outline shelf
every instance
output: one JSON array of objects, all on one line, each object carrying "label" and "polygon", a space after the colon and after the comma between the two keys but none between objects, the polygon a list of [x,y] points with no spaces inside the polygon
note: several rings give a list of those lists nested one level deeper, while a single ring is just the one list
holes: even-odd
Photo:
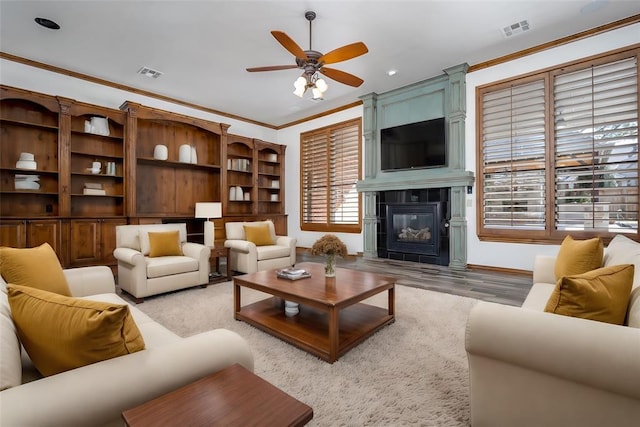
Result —
[{"label": "shelf", "polygon": [[78,131],[72,130],[71,133],[72,135],[85,136],[94,137],[99,139],[108,140],[112,140],[117,142],[121,142],[125,139],[122,136],[106,135],[95,134],[87,132],[82,131]]},{"label": "shelf", "polygon": [[18,174],[26,174],[43,175],[41,174],[50,175],[58,175],[58,171],[52,171],[36,169],[29,169],[9,168],[0,168],[1,171],[5,171],[12,172]]},{"label": "shelf", "polygon": [[75,150],[71,150],[71,154],[79,155],[81,156],[107,158],[121,160],[122,160],[123,156],[119,155],[99,154],[98,154],[94,152],[87,152]]},{"label": "shelf", "polygon": [[49,191],[47,192],[39,190],[32,190],[25,189],[21,190],[4,190],[0,191],[0,194],[22,194],[39,195],[54,196],[58,196],[58,192],[51,192]]},{"label": "shelf", "polygon": [[58,131],[58,126],[49,125],[43,124],[24,121],[4,118],[0,118],[0,123],[12,124],[14,125],[26,127],[37,128],[45,130]]},{"label": "shelf", "polygon": [[222,168],[218,165],[212,165],[200,164],[186,163],[168,160],[160,160],[152,158],[142,157],[137,158],[138,163],[151,165],[160,167],[164,166],[166,167],[191,168],[196,168],[212,170],[219,170]]},{"label": "shelf", "polygon": [[74,176],[90,177],[92,178],[96,177],[101,178],[116,178],[121,179],[124,177],[120,175],[96,174],[94,174],[87,172],[72,172],[71,175]]},{"label": "shelf", "polygon": [[113,195],[109,194],[99,195],[89,194],[75,193],[70,195],[73,197],[88,197],[86,198],[95,197],[105,197],[118,198],[122,198],[125,196],[121,195]]}]

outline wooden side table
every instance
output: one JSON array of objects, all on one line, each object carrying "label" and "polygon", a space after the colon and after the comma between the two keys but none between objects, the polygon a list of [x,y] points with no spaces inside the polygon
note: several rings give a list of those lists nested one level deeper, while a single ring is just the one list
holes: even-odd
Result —
[{"label": "wooden side table", "polygon": [[[210,257],[210,261],[215,258],[215,269],[216,275],[210,275],[210,279],[209,283],[217,283],[225,281],[231,281],[232,279],[230,264],[230,248],[225,247],[223,242],[214,242],[214,246],[210,246],[211,252]],[[220,257],[226,257],[226,276],[220,273]]]},{"label": "wooden side table", "polygon": [[205,426],[304,426],[314,417],[312,408],[294,398],[238,364],[234,365],[134,408],[124,411],[122,417],[128,427],[173,426],[183,425],[192,427]]}]

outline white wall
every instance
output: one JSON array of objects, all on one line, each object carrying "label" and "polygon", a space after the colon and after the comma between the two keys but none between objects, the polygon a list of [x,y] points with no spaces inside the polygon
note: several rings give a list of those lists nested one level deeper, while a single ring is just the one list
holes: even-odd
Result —
[{"label": "white wall", "polygon": [[[640,41],[640,24],[636,24],[568,44],[502,64],[470,73],[466,77],[467,115],[466,120],[466,159],[467,169],[476,173],[476,142],[475,91],[478,86],[550,67],[634,44]],[[474,194],[467,197],[467,225],[468,229],[467,258],[469,264],[528,270],[532,270],[535,254],[555,255],[560,247],[556,245],[517,244],[488,242],[482,242],[477,238],[476,215],[476,188]]]},{"label": "white wall", "polygon": [[[288,214],[288,226],[289,234],[297,237],[297,246],[301,247],[310,248],[316,240],[324,234],[320,232],[308,232],[300,230],[300,161],[300,133],[356,118],[362,117],[363,111],[362,106],[357,106],[328,116],[319,118],[278,131],[278,143],[287,145],[286,156],[286,168],[285,172],[286,178],[286,210]],[[355,254],[363,251],[364,239],[362,233],[335,233],[347,246],[349,254]],[[364,151],[364,138],[361,145]]]}]

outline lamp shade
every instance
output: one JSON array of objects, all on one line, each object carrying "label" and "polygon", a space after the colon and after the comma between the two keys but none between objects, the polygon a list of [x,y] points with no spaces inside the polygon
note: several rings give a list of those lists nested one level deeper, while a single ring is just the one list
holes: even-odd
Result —
[{"label": "lamp shade", "polygon": [[197,202],[195,208],[195,218],[204,218],[208,219],[213,218],[222,218],[222,203],[218,202]]}]

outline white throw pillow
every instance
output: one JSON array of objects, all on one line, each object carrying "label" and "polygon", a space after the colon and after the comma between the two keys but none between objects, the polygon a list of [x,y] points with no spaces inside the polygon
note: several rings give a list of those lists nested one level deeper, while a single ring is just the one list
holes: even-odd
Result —
[{"label": "white throw pillow", "polygon": [[640,243],[634,241],[623,235],[616,235],[611,241],[604,252],[603,263],[605,267],[610,266],[624,264],[634,264],[635,270],[632,290],[627,311],[627,322],[630,327],[640,328]]}]

